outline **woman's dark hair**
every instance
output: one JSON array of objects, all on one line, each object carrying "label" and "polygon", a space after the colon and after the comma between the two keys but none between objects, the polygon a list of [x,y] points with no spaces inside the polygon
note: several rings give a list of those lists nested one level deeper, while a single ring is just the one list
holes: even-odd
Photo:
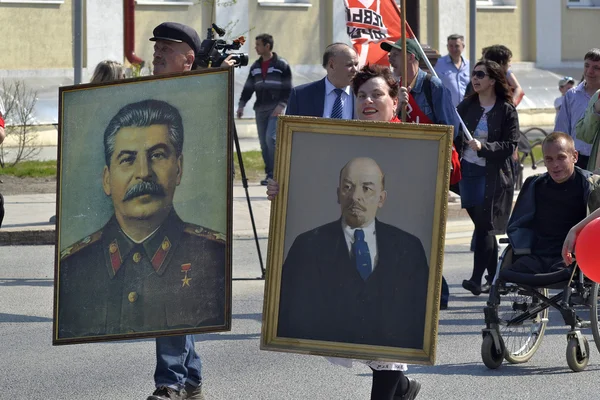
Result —
[{"label": "woman's dark hair", "polygon": [[354,94],[357,94],[361,86],[369,80],[374,78],[381,77],[387,84],[389,88],[389,95],[393,98],[397,98],[399,91],[399,86],[390,69],[387,67],[375,64],[371,65],[367,64],[356,74],[352,81],[352,86]]},{"label": "woman's dark hair", "polygon": [[[484,66],[489,79],[495,79],[494,91],[497,97],[501,99],[510,104],[513,104],[512,93],[507,81],[505,72],[502,66],[501,66],[496,62],[489,60],[480,60],[475,64],[474,69],[480,66]],[[478,98],[478,93],[474,91],[466,97],[470,97],[477,96]]]},{"label": "woman's dark hair", "polygon": [[487,47],[482,50],[482,58],[493,61],[499,64],[504,67],[506,67],[512,58],[513,55],[510,49],[503,45],[494,45]]}]

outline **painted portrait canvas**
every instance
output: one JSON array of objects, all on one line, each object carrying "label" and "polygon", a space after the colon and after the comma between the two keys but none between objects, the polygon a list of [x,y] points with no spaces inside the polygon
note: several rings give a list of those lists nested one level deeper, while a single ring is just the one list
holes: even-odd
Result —
[{"label": "painted portrait canvas", "polygon": [[282,117],[279,122],[276,178],[281,187],[272,209],[262,336],[262,349],[374,360],[434,363],[442,267],[452,128],[443,126],[362,121],[345,121],[300,117]]},{"label": "painted portrait canvas", "polygon": [[60,89],[59,174],[57,193],[57,238],[55,268],[54,344],[62,344],[229,330],[231,322],[231,281],[232,71],[224,68],[198,72],[131,79],[112,83],[64,87]]}]

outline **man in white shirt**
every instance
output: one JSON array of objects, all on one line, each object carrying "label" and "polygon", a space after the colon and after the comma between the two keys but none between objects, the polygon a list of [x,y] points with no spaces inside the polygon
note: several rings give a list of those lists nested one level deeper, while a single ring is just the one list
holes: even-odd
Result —
[{"label": "man in white shirt", "polygon": [[343,43],[333,43],[325,49],[322,66],[327,70],[327,76],[321,80],[298,86],[292,89],[288,103],[286,115],[293,115],[347,119],[354,119],[354,97],[350,86],[350,82],[357,72],[358,64],[358,56],[353,48]]}]

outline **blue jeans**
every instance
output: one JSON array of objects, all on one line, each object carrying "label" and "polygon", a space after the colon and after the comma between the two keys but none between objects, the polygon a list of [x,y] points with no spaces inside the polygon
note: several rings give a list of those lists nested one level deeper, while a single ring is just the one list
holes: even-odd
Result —
[{"label": "blue jeans", "polygon": [[178,389],[183,388],[186,382],[194,386],[201,385],[201,361],[199,356],[194,350],[194,335],[187,335],[185,336],[172,336],[156,338],[156,351],[157,363],[154,378],[156,387],[166,386]]},{"label": "blue jeans", "polygon": [[255,116],[259,140],[261,148],[263,160],[265,165],[265,172],[268,178],[273,178],[274,159],[275,155],[276,139],[277,117],[270,116],[274,110],[267,110],[265,111],[256,111]]},{"label": "blue jeans", "polygon": [[449,298],[449,287],[445,278],[442,275],[442,283],[441,296],[440,303],[443,304],[448,304]]}]

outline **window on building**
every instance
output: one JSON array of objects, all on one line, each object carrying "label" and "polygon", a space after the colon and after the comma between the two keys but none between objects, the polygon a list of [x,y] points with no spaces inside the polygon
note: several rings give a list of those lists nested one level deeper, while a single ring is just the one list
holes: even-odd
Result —
[{"label": "window on building", "polygon": [[194,1],[192,0],[136,0],[136,4],[141,5],[166,5],[183,6],[187,6],[194,5]]},{"label": "window on building", "polygon": [[279,6],[292,7],[311,7],[312,5],[310,0],[258,0],[258,4],[261,6],[275,6],[275,7]]},{"label": "window on building", "polygon": [[25,4],[63,4],[65,0],[0,0],[0,3]]},{"label": "window on building", "polygon": [[477,8],[483,8],[481,9],[490,8],[496,8],[500,7],[505,8],[516,8],[516,0],[477,0],[476,2]]},{"label": "window on building", "polygon": [[567,7],[572,8],[581,8],[600,7],[600,0],[568,0],[567,3]]}]

